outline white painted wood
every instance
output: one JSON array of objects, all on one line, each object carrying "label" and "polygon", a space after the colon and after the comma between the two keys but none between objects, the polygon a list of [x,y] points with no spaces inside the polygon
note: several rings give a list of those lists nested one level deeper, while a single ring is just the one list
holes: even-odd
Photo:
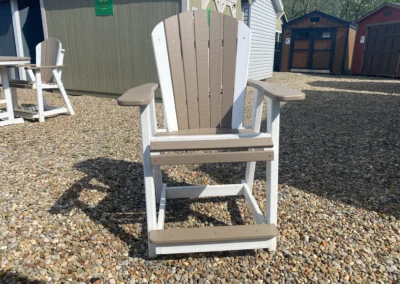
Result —
[{"label": "white painted wood", "polygon": [[[23,43],[22,38],[20,19],[19,15],[18,4],[17,0],[11,0],[10,3],[12,18],[14,37],[16,49],[16,53],[18,57],[24,57]],[[18,70],[20,79],[22,80],[26,80],[26,74],[24,68],[19,67]]]},{"label": "white painted wood", "polygon": [[254,241],[228,242],[221,242],[198,244],[191,244],[165,245],[157,245],[156,250],[156,254],[168,254],[191,253],[207,252],[220,251],[245,250],[262,249],[270,249],[274,247],[274,238],[268,240],[262,241],[258,240]]},{"label": "white painted wood", "polygon": [[[262,117],[263,105],[264,97],[263,93],[259,91],[260,90],[254,88],[254,98],[252,112],[252,120],[251,125],[255,132],[260,132],[261,128]],[[247,162],[246,167],[246,171],[245,178],[246,182],[250,189],[251,191],[253,187],[253,186],[255,170],[256,166],[256,162]]]},{"label": "white painted wood", "polygon": [[175,199],[180,198],[206,197],[225,196],[236,196],[243,195],[243,184],[229,184],[227,185],[207,185],[191,186],[171,187],[167,187],[167,198]]},{"label": "white painted wood", "polygon": [[250,51],[251,36],[251,32],[249,28],[243,22],[239,21],[238,24],[237,47],[235,75],[234,96],[233,100],[232,117],[232,129],[242,129],[244,120],[244,108],[248,75],[248,70]]},{"label": "white painted wood", "polygon": [[[147,222],[147,231],[155,230],[157,228],[156,211],[156,205],[155,188],[153,174],[150,157],[150,139],[155,133],[152,132],[151,119],[151,110],[149,105],[140,107],[140,112],[142,140],[142,146],[144,179],[145,187],[146,212]],[[148,248],[150,257],[156,257],[155,246],[148,241]]]},{"label": "white painted wood", "polygon": [[[66,108],[67,108],[69,113],[71,116],[75,114],[66,92],[62,82],[61,80],[59,71],[56,69],[55,68],[52,72],[54,77],[56,81],[56,83],[60,91],[65,104],[66,104]],[[36,89],[39,90],[39,88]]]},{"label": "white painted wood", "polygon": [[257,224],[264,224],[266,223],[263,214],[258,205],[257,202],[252,194],[251,190],[244,180],[243,182],[244,190],[244,196],[246,200],[252,214]]},{"label": "white painted wood", "polygon": [[48,32],[46,16],[44,4],[43,5],[43,0],[39,0],[41,13],[42,24],[43,28],[44,40],[48,39]]},{"label": "white painted wood", "polygon": [[[3,118],[8,118],[8,120],[4,121],[0,121],[0,126],[2,126],[19,123],[23,123],[23,119],[21,118],[15,118],[14,113],[13,101],[12,96],[9,85],[9,80],[7,72],[7,67],[4,62],[1,62],[0,69],[0,75],[2,83],[4,98],[4,100],[2,100],[6,105],[6,110],[2,114]],[[9,65],[17,65],[20,63],[18,62],[13,62],[13,63]]]},{"label": "white painted wood", "polygon": [[261,80],[272,77],[274,57],[276,21],[276,14],[272,1],[277,2],[273,0],[256,0],[249,8],[246,17],[249,17],[247,22],[252,32],[252,38],[250,55],[249,76],[250,79]]},{"label": "white painted wood", "polygon": [[227,134],[205,135],[182,135],[160,136],[152,137],[151,142],[153,142],[174,141],[178,142],[183,141],[200,141],[207,140],[224,141],[235,140],[245,138],[262,139],[267,138],[272,136],[268,133],[242,133],[238,134]]},{"label": "white painted wood", "polygon": [[[267,161],[266,178],[267,191],[266,192],[266,219],[267,223],[272,224],[277,224],[278,202],[278,182],[279,160],[279,138],[280,116],[280,102],[268,98],[268,106],[267,131],[271,133],[274,146],[273,149],[274,149],[275,157],[274,161]],[[276,237],[275,240],[275,247],[273,247],[269,250],[276,250]]]},{"label": "white painted wood", "polygon": [[39,122],[43,122],[45,121],[44,112],[44,107],[43,96],[42,87],[41,74],[40,70],[36,70],[35,74],[36,80],[36,89],[37,101],[39,118]]},{"label": "white painted wood", "polygon": [[167,47],[165,34],[164,23],[160,22],[154,29],[151,36],[152,36],[153,47],[157,69],[159,81],[161,88],[164,109],[165,119],[165,124],[169,132],[170,131],[178,131],[178,126],[175,105],[175,101],[173,91],[169,60]]},{"label": "white painted wood", "polygon": [[160,200],[159,204],[159,210],[157,222],[157,230],[161,230],[164,229],[165,212],[166,208],[166,187],[167,189],[166,184],[163,184],[161,192]]}]

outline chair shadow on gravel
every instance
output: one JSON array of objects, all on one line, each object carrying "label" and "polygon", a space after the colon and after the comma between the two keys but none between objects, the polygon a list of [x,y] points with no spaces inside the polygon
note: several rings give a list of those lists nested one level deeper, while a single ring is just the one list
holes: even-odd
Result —
[{"label": "chair shadow on gravel", "polygon": [[34,280],[29,280],[27,276],[20,274],[9,272],[5,272],[7,271],[0,270],[0,284],[11,284],[15,283],[32,284],[42,284],[46,283],[44,281]]},{"label": "chair shadow on gravel", "polygon": [[[142,163],[122,161],[105,158],[96,158],[81,162],[75,165],[76,169],[87,175],[78,181],[65,191],[49,211],[53,214],[65,214],[76,208],[85,213],[94,223],[103,225],[107,230],[126,243],[130,249],[130,256],[147,258],[147,240],[145,195]],[[177,199],[168,201],[166,223],[183,222],[188,220],[188,216],[192,216],[201,223],[211,223],[215,226],[222,226],[227,224],[210,216],[197,212],[191,209],[192,202],[187,199]],[[235,224],[243,224],[238,207],[233,197],[227,198],[203,198],[192,201],[197,203],[216,202],[227,202],[228,208],[231,215],[231,222]],[[94,206],[80,200],[80,196],[84,190],[103,192],[106,196]],[[191,185],[184,183],[178,183],[171,179],[163,173],[163,182],[171,186],[178,186]]]},{"label": "chair shadow on gravel", "polygon": [[[400,96],[395,96],[375,94],[361,94],[348,92],[330,91],[316,91],[306,90],[306,100],[288,103],[281,107],[280,159],[279,182],[326,198],[360,208],[400,218]],[[209,173],[215,181],[219,183],[226,182],[230,183],[238,177],[244,177],[245,164],[226,164],[223,176],[218,169],[219,165],[201,165],[200,169]],[[265,163],[257,163],[255,179],[265,180]],[[262,125],[262,131],[266,131],[265,120]]]}]

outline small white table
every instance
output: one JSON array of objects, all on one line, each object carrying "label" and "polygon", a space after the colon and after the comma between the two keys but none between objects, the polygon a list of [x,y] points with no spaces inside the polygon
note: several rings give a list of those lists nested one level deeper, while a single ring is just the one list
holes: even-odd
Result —
[{"label": "small white table", "polygon": [[[4,95],[4,100],[0,100],[0,104],[6,104],[6,111],[0,111],[0,126],[10,125],[11,124],[22,123],[24,122],[22,118],[15,118],[14,113],[14,109],[12,97],[9,85],[9,80],[7,72],[7,67],[14,67],[18,65],[26,64],[30,64],[30,58],[28,57],[4,56],[0,56],[0,73]],[[7,121],[2,119],[7,118]]]}]

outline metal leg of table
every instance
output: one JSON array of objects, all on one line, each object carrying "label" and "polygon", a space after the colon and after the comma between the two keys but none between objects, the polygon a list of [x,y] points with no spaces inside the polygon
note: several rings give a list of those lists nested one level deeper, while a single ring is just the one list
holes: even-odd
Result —
[{"label": "metal leg of table", "polygon": [[6,112],[1,114],[5,114],[7,115],[3,118],[8,118],[8,120],[0,121],[0,126],[10,125],[11,124],[22,123],[24,122],[22,118],[16,118],[14,117],[14,113],[12,99],[11,90],[10,90],[8,77],[7,70],[5,66],[0,66],[0,74],[2,81],[3,90],[5,99],[6,108]]}]

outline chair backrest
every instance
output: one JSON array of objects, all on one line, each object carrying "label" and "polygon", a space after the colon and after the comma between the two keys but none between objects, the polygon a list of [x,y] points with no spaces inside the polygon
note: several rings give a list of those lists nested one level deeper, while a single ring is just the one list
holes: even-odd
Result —
[{"label": "chair backrest", "polygon": [[171,17],[160,23],[153,29],[152,38],[157,68],[164,106],[166,129],[170,131],[205,128],[215,128],[238,129],[242,128],[244,117],[244,106],[249,58],[251,35],[250,29],[242,22],[238,22],[235,18],[215,12],[208,12],[204,10],[196,10],[182,13]]},{"label": "chair backrest", "polygon": [[[54,38],[50,38],[40,43],[36,46],[36,66],[51,66],[62,65],[63,61],[63,52],[62,47],[60,41]],[[42,69],[41,74],[42,82],[50,83],[54,83],[55,81],[53,77],[52,70],[50,69]]]}]

